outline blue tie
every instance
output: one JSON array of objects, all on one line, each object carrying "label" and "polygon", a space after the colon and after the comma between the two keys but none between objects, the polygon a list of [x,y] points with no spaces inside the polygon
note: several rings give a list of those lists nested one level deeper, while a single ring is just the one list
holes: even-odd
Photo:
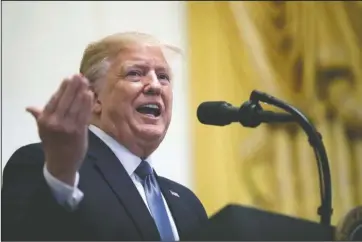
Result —
[{"label": "blue tie", "polygon": [[150,166],[147,161],[142,161],[140,165],[137,168],[135,172],[139,177],[142,181],[143,186],[145,190],[146,198],[152,215],[154,219],[160,235],[162,241],[175,241],[172,230],[171,225],[161,193],[161,191],[156,180],[153,170]]}]

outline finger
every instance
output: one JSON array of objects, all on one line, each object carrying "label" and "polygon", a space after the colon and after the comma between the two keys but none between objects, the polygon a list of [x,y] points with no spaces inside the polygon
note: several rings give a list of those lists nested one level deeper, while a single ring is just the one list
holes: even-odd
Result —
[{"label": "finger", "polygon": [[65,116],[64,121],[68,123],[68,124],[71,123],[75,124],[77,119],[78,113],[78,112],[82,111],[83,99],[85,98],[82,96],[86,95],[86,87],[83,86],[79,87],[75,98],[71,104]]},{"label": "finger", "polygon": [[43,112],[48,115],[52,113],[56,110],[56,108],[59,102],[60,97],[62,96],[66,88],[70,81],[69,79],[64,79],[59,88],[57,92],[53,95],[44,108]]},{"label": "finger", "polygon": [[88,90],[88,92],[87,90],[83,96],[82,94],[82,104],[78,107],[80,107],[80,109],[77,113],[77,124],[80,126],[87,125],[89,124],[92,113],[92,108],[94,100],[94,94],[92,91]]},{"label": "finger", "polygon": [[26,111],[30,113],[37,121],[38,119],[42,112],[43,111],[39,109],[34,107],[29,107],[25,109],[27,110]]},{"label": "finger", "polygon": [[60,98],[59,103],[56,109],[57,116],[60,118],[65,118],[65,116],[71,105],[76,97],[78,90],[82,85],[86,85],[83,80],[82,78],[81,78],[77,75],[75,75],[71,80],[62,96]]},{"label": "finger", "polygon": [[[76,96],[72,103],[71,104],[65,115],[65,118],[68,119],[68,118],[74,121],[76,121],[77,117],[77,113],[81,107],[80,108],[77,106],[82,105],[82,97],[86,92],[88,89],[88,84],[87,80],[81,80],[80,79],[81,83],[78,87],[77,91],[76,92]],[[82,79],[85,79],[81,77],[79,77]]]}]

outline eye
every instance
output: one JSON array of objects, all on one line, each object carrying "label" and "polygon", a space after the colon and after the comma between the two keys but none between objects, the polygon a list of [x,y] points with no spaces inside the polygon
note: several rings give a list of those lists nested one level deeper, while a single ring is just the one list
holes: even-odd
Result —
[{"label": "eye", "polygon": [[170,81],[170,79],[169,75],[165,74],[158,74],[158,79],[168,81]]},{"label": "eye", "polygon": [[127,72],[126,76],[133,77],[141,77],[142,76],[142,72],[140,71],[134,70],[130,70],[132,71]]}]

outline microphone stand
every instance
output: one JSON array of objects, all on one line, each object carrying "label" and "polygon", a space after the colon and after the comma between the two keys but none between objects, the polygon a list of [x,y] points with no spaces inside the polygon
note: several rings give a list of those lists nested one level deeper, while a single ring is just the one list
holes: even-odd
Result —
[{"label": "microphone stand", "polygon": [[332,207],[331,177],[328,159],[322,139],[321,133],[317,132],[315,128],[303,113],[294,107],[268,94],[255,90],[250,94],[250,102],[255,104],[256,107],[260,106],[258,102],[260,101],[268,104],[273,105],[282,109],[294,116],[295,121],[299,123],[307,135],[309,143],[312,147],[314,151],[317,161],[319,175],[320,187],[321,204],[317,211],[321,218],[320,221],[321,224],[329,226],[331,225],[331,218],[333,210]]}]

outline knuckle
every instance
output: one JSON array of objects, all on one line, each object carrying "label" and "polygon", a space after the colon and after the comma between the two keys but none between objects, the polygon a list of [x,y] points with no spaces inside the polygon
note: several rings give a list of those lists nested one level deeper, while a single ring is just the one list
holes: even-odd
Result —
[{"label": "knuckle", "polygon": [[79,79],[82,85],[87,86],[89,85],[88,79],[84,77],[80,77]]},{"label": "knuckle", "polygon": [[68,85],[71,81],[68,79],[64,79],[63,82],[64,84]]},{"label": "knuckle", "polygon": [[71,108],[69,111],[69,117],[72,118],[77,115],[77,111],[76,108]]},{"label": "knuckle", "polygon": [[54,115],[50,115],[52,116],[47,117],[43,120],[41,120],[42,124],[42,127],[50,132],[61,133],[71,133],[73,132],[69,127],[68,129],[69,124],[63,120],[60,120],[58,116]]},{"label": "knuckle", "polygon": [[62,125],[59,121],[59,119],[55,116],[54,115],[50,117],[49,118],[46,123],[47,127],[51,130],[56,131],[61,131],[62,129]]},{"label": "knuckle", "polygon": [[64,133],[69,134],[69,135],[77,133],[77,130],[74,125],[68,125],[64,127]]}]

